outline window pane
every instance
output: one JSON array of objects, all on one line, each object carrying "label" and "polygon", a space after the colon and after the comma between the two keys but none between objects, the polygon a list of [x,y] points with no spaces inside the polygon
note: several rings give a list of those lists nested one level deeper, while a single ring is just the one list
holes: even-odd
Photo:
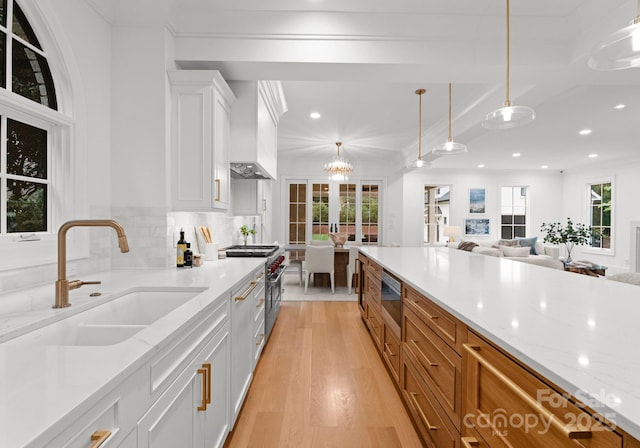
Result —
[{"label": "window pane", "polygon": [[596,199],[600,199],[602,195],[602,185],[600,184],[596,184],[591,186],[592,194],[592,198]]},{"label": "window pane", "polygon": [[591,225],[596,227],[601,225],[601,207],[599,206],[596,206],[592,207],[592,220]]},{"label": "window pane", "polygon": [[512,227],[508,226],[503,226],[501,229],[501,238],[504,239],[511,239],[513,238]]},{"label": "window pane", "polygon": [[55,91],[52,77],[46,59],[16,40],[13,40],[13,60],[12,91],[20,95],[53,109],[57,109],[57,105]]},{"label": "window pane", "polygon": [[6,19],[7,1],[5,0],[1,0],[0,3],[0,23],[1,25],[6,27]]},{"label": "window pane", "polygon": [[526,224],[526,216],[524,215],[515,215],[514,218],[514,224],[518,224],[522,225]]},{"label": "window pane", "polygon": [[602,231],[602,240],[601,245],[602,243],[602,248],[609,249],[611,248],[611,228],[603,228]]},{"label": "window pane", "polygon": [[34,32],[23,13],[19,7],[14,1],[13,6],[13,18],[12,29],[13,33],[20,37],[22,39],[28,42],[35,47],[41,50],[43,50]]},{"label": "window pane", "polygon": [[611,183],[606,183],[608,184],[603,184],[602,191],[603,189],[603,193],[602,197],[603,203],[610,203],[611,201],[611,190],[612,188]]},{"label": "window pane", "polygon": [[602,212],[602,225],[605,226],[611,226],[611,207],[609,206],[604,206]]},{"label": "window pane", "polygon": [[526,237],[526,228],[523,226],[514,226],[514,237]]},{"label": "window pane", "polygon": [[6,41],[7,37],[5,33],[0,32],[0,88],[6,88]]},{"label": "window pane", "polygon": [[501,223],[504,224],[511,224],[513,223],[513,219],[512,215],[508,214],[510,215],[502,215],[501,218]]},{"label": "window pane", "polygon": [[7,180],[7,233],[47,231],[46,215],[47,193],[47,186],[43,184],[13,180]]},{"label": "window pane", "polygon": [[47,179],[47,131],[16,121],[8,119],[7,122],[7,133],[8,137],[7,148],[7,173],[12,174],[43,179]]}]

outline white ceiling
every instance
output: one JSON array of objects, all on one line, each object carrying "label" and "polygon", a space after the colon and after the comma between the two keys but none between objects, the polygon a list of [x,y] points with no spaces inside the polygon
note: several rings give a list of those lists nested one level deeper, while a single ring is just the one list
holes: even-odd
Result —
[{"label": "white ceiling", "polygon": [[[278,146],[281,156],[334,155],[336,139],[343,142],[344,155],[357,160],[372,157],[407,163],[417,155],[418,107],[417,87],[428,89],[423,98],[423,153],[447,138],[447,83],[453,82],[453,138],[468,145],[468,154],[433,159],[433,167],[474,168],[481,163],[490,169],[539,169],[544,163],[551,170],[564,170],[592,163],[637,157],[640,138],[640,72],[636,69],[619,72],[593,72],[585,65],[591,48],[609,33],[628,24],[636,14],[637,0],[511,0],[511,101],[535,108],[538,118],[527,127],[504,131],[488,131],[479,126],[485,114],[501,106],[505,99],[505,0],[216,0],[164,0],[176,38],[176,57],[182,68],[218,68],[227,79],[281,79],[289,108],[280,121]],[[116,22],[132,20],[131,0],[100,1],[100,8]],[[310,111],[321,112],[322,118],[316,121],[309,119]],[[590,136],[578,136],[579,129],[594,129]],[[612,109],[619,102],[627,106],[621,110]],[[518,160],[511,157],[513,151],[523,154]],[[586,157],[597,152],[597,160]]]}]

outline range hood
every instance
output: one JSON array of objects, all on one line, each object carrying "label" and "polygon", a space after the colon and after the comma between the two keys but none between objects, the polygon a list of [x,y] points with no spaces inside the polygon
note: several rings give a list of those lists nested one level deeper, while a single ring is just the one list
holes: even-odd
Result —
[{"label": "range hood", "polygon": [[259,164],[254,162],[250,163],[246,162],[231,162],[230,167],[231,179],[263,180],[270,180],[272,179],[262,168]]}]

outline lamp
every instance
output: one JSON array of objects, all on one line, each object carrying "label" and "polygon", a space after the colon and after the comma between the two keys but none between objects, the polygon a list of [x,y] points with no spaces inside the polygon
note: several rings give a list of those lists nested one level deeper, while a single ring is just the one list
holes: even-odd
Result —
[{"label": "lamp", "polygon": [[452,112],[452,103],[451,99],[452,93],[452,85],[453,84],[449,83],[449,98],[448,121],[448,138],[446,142],[440,144],[433,148],[432,153],[439,155],[450,155],[463,153],[467,152],[467,148],[465,144],[454,142],[452,136],[452,122],[451,118]]},{"label": "lamp", "polygon": [[415,91],[415,92],[419,97],[419,123],[418,130],[419,128],[418,137],[418,155],[417,159],[413,163],[413,167],[420,168],[424,166],[424,162],[422,158],[422,149],[421,145],[422,135],[422,96],[427,90],[422,88]]},{"label": "lamp", "polygon": [[454,237],[460,235],[460,227],[458,226],[445,226],[443,230],[443,235],[449,237],[449,242],[453,242],[455,241]]},{"label": "lamp", "polygon": [[485,119],[481,126],[487,129],[494,130],[507,129],[527,124],[531,122],[535,119],[535,111],[531,108],[524,106],[513,106],[510,100],[510,0],[506,0],[506,94],[506,99],[504,106],[486,115]]},{"label": "lamp", "polygon": [[332,161],[324,165],[324,170],[330,174],[329,179],[336,181],[343,181],[348,180],[348,175],[352,173],[353,169],[352,165],[345,159],[340,157],[340,148],[343,142],[336,142],[337,150],[337,156]]},{"label": "lamp", "polygon": [[631,24],[613,33],[606,38],[604,42],[599,45],[593,50],[588,62],[589,67],[596,70],[618,70],[636,67],[640,67],[640,0],[638,0],[638,15],[632,20]]}]

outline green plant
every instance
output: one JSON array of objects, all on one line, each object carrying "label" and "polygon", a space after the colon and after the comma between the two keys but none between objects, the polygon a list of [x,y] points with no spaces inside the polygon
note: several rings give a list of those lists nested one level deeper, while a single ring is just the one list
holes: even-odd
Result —
[{"label": "green plant", "polygon": [[541,230],[544,234],[544,241],[554,244],[565,244],[568,254],[565,262],[571,262],[571,251],[575,245],[585,245],[590,244],[595,231],[590,226],[580,223],[573,223],[571,219],[567,217],[567,223],[564,227],[560,222],[552,223],[542,223]]},{"label": "green plant", "polygon": [[247,225],[245,224],[241,226],[240,229],[241,232],[244,237],[248,237],[250,235],[254,235],[257,233],[255,229],[249,229]]}]

